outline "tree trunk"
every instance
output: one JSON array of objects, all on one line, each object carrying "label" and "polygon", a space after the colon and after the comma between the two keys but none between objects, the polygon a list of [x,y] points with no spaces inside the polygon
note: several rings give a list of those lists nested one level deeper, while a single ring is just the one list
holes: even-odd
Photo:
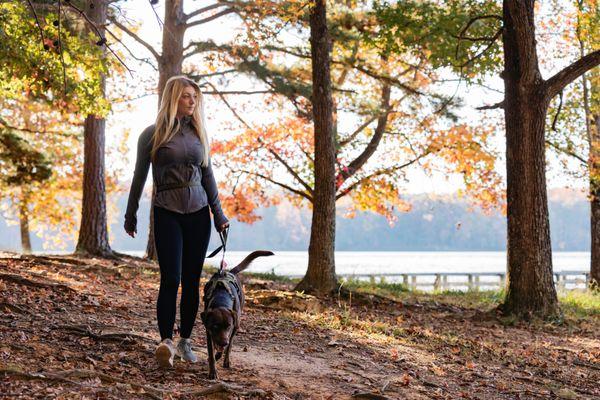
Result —
[{"label": "tree trunk", "polygon": [[[87,115],[84,126],[84,158],[82,211],[78,242],[76,248],[76,253],[88,254],[102,256],[113,256],[109,243],[107,225],[105,178],[105,120],[94,115]],[[95,24],[103,36],[106,23],[107,3],[103,0],[93,0],[87,3],[86,14]],[[105,91],[106,77],[102,74],[101,81],[103,96]]]},{"label": "tree trunk", "polygon": [[590,144],[589,178],[590,182],[591,212],[590,219],[591,217],[591,257],[590,282],[595,288],[600,288],[600,131],[599,127],[600,121],[600,115],[592,115],[594,121],[591,127],[590,132],[591,139]]},{"label": "tree trunk", "polygon": [[[592,288],[598,288],[600,284],[600,137],[598,125],[600,118],[597,111],[592,113],[592,98],[597,98],[597,84],[598,76],[591,74],[591,79],[588,81],[586,73],[582,77],[584,115],[585,119],[586,135],[589,150],[588,155],[588,172],[590,204],[590,247],[591,253],[589,286]],[[590,40],[581,29],[579,16],[576,32],[578,38],[581,58],[585,56],[586,48],[586,40]],[[582,1],[578,1],[578,8],[580,13],[584,12]],[[591,89],[591,96],[588,82],[592,82]]]},{"label": "tree trunk", "polygon": [[28,208],[29,192],[25,188],[21,187],[21,195],[19,201],[19,213],[20,231],[22,250],[22,254],[30,254],[32,250],[30,238],[29,223],[29,215]]},{"label": "tree trunk", "polygon": [[503,36],[505,67],[503,74],[505,85],[505,96],[504,105],[507,142],[506,147],[508,238],[507,249],[507,290],[505,302],[502,307],[505,312],[522,316],[532,314],[543,317],[552,317],[559,314],[558,301],[552,275],[552,258],[547,200],[545,169],[545,120],[549,101],[539,69],[535,42],[534,19],[534,0],[505,0],[503,8],[504,31]]},{"label": "tree trunk", "polygon": [[327,27],[326,12],[326,5],[324,0],[317,0],[310,13],[312,74],[313,86],[312,101],[314,124],[315,148],[315,181],[308,268],[306,275],[295,289],[318,294],[327,294],[332,292],[338,287],[335,271],[335,196],[336,192],[335,181],[335,146],[333,124],[333,106],[331,89],[330,64],[331,41]]},{"label": "tree trunk", "polygon": [[[159,69],[158,96],[158,104],[159,108],[162,98],[162,93],[168,79],[173,76],[182,74],[183,52],[183,44],[185,32],[187,28],[184,21],[183,4],[183,0],[165,0],[165,17],[163,30],[162,49],[162,53],[161,58],[158,63]],[[146,257],[153,260],[157,260],[156,250],[154,241],[153,226],[154,221],[153,203],[155,192],[153,187],[150,211],[149,233],[146,250]]]}]

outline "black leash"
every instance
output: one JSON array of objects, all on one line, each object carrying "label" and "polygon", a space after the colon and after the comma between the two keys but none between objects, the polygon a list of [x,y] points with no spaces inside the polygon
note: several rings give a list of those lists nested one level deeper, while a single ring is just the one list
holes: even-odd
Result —
[{"label": "black leash", "polygon": [[205,258],[211,258],[215,256],[221,249],[223,250],[222,259],[220,263],[219,272],[221,275],[223,271],[225,266],[224,257],[225,257],[226,247],[227,238],[228,236],[229,226],[227,226],[223,231],[219,232],[219,236],[222,244],[212,252]]}]

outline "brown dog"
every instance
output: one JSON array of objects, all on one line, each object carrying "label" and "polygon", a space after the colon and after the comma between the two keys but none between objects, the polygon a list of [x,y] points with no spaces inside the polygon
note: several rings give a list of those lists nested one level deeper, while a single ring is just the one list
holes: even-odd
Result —
[{"label": "brown dog", "polygon": [[224,352],[223,367],[230,368],[230,352],[233,338],[239,328],[239,323],[245,300],[242,285],[238,274],[246,269],[255,258],[262,256],[272,256],[274,252],[258,250],[251,253],[235,267],[230,271],[216,272],[205,285],[203,298],[204,304],[204,310],[201,314],[201,319],[206,329],[207,337],[207,347],[209,367],[209,379],[218,379],[218,375],[216,370],[215,361],[220,359]]}]

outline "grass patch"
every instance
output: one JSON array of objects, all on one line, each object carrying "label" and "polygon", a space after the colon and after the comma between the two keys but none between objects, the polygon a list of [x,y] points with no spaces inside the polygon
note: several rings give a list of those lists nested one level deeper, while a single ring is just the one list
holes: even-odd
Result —
[{"label": "grass patch", "polygon": [[596,317],[600,318],[600,293],[596,291],[586,290],[571,290],[569,291],[559,292],[559,298],[562,310],[564,311],[566,315],[576,318]]},{"label": "grass patch", "polygon": [[255,279],[259,279],[272,281],[277,282],[294,284],[299,282],[301,280],[298,278],[291,278],[286,276],[280,275],[275,274],[274,269],[270,272],[264,273],[244,273],[248,276]]},{"label": "grass patch", "polygon": [[407,286],[401,283],[396,283],[386,282],[384,278],[381,278],[378,283],[375,278],[371,276],[370,280],[360,280],[356,278],[349,278],[342,281],[342,286],[349,290],[354,291],[385,296],[397,297],[410,291]]}]

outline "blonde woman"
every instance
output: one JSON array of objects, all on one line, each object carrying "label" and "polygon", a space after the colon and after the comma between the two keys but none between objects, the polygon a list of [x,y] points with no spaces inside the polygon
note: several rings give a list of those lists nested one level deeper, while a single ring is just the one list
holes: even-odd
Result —
[{"label": "blonde woman", "polygon": [[[161,367],[172,367],[175,354],[187,361],[196,362],[197,358],[191,348],[190,338],[199,306],[199,281],[211,233],[210,206],[217,231],[222,232],[229,224],[222,210],[209,156],[209,145],[205,125],[203,97],[197,84],[184,76],[174,76],[167,81],[155,124],[146,128],[139,137],[136,163],[125,216],[124,228],[130,236],[135,237],[137,222],[136,215],[142,190],[151,164],[155,191],[153,200],[154,222],[154,236],[160,270],[160,287],[157,302],[157,318],[161,341],[154,353]],[[173,342],[173,328],[175,323],[177,294],[180,281],[182,286],[180,305],[180,339],[176,347]]]}]

